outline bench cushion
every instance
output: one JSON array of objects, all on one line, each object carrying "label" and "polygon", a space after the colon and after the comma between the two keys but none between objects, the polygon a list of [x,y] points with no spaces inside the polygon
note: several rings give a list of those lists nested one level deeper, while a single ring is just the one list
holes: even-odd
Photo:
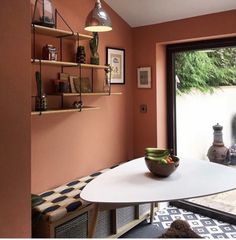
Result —
[{"label": "bench cushion", "polygon": [[40,205],[37,205],[33,210],[41,213],[44,219],[50,222],[53,222],[59,220],[64,217],[68,214],[77,210],[81,209],[85,207],[90,204],[83,201],[80,197],[80,193],[87,183],[88,183],[101,174],[117,166],[119,166],[115,165],[110,168],[107,168],[95,173],[90,175],[70,182],[64,185],[58,187],[54,189],[49,190],[40,194],[40,197],[42,197],[43,201]]}]

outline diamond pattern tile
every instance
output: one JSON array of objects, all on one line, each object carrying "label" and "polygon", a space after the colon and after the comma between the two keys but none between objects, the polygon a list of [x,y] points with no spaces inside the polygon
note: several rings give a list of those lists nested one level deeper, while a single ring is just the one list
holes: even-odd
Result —
[{"label": "diamond pattern tile", "polygon": [[177,219],[181,219],[187,221],[190,225],[193,230],[199,235],[204,238],[211,239],[219,238],[218,239],[222,238],[226,239],[231,238],[236,238],[236,226],[213,219],[181,209],[174,207],[170,206],[166,208],[159,211],[155,214],[154,221],[154,225],[161,229],[167,229],[173,221]]}]

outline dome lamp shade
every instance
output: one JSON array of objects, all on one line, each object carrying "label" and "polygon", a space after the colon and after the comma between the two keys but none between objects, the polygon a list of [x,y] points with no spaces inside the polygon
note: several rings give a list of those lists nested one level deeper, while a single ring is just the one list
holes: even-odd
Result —
[{"label": "dome lamp shade", "polygon": [[86,19],[85,28],[85,30],[92,32],[104,32],[111,31],[112,29],[112,24],[109,16],[102,7],[101,4],[100,0],[96,0],[96,2],[94,8],[91,10]]}]

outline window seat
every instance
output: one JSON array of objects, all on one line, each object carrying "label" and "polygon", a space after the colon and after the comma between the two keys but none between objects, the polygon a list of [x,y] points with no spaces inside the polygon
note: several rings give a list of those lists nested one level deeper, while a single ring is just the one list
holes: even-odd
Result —
[{"label": "window seat", "polygon": [[[56,188],[48,190],[38,195],[43,199],[42,203],[34,207],[33,211],[38,213],[40,216],[40,220],[33,227],[33,237],[74,238],[86,238],[88,235],[88,229],[90,226],[90,221],[94,204],[89,204],[83,201],[80,197],[80,193],[85,186],[96,177],[119,165],[116,165],[111,167],[81,178],[73,180]],[[99,212],[97,227],[95,237],[105,238],[106,237],[118,237],[148,217],[150,212],[150,204],[142,204],[133,206],[118,208],[120,209],[107,210]]]}]

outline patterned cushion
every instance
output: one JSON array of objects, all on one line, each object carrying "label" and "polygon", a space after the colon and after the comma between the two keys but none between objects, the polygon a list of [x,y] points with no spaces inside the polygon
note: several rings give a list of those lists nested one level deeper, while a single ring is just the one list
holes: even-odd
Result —
[{"label": "patterned cushion", "polygon": [[76,210],[83,208],[89,204],[84,202],[80,197],[80,192],[86,185],[88,183],[101,174],[119,165],[119,164],[100,171],[90,175],[68,183],[51,190],[49,190],[40,194],[43,199],[43,202],[35,207],[34,210],[41,213],[45,220],[52,222],[56,221],[62,218],[68,214]]}]

